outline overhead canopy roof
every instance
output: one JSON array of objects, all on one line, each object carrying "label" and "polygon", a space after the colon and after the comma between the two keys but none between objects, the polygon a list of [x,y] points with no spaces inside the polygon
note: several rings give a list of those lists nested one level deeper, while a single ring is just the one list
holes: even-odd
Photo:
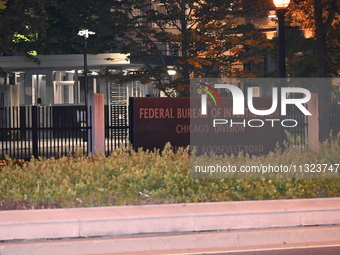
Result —
[{"label": "overhead canopy roof", "polygon": [[[25,56],[6,56],[0,57],[0,67],[5,71],[9,71],[13,72],[18,71],[24,71],[28,69],[45,68],[50,68],[54,70],[68,70],[72,69],[80,70],[84,69],[84,54],[69,54],[67,55],[46,55],[34,56],[39,61],[35,61]],[[111,53],[104,54],[99,54],[95,55],[87,54],[87,64],[89,69],[99,69],[102,67],[109,67],[113,69],[137,68],[142,65],[133,65],[130,63],[129,54]]]}]

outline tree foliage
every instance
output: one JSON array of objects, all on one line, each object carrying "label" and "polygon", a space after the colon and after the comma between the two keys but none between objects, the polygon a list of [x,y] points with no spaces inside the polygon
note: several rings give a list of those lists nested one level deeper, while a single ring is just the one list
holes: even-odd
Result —
[{"label": "tree foliage", "polygon": [[[260,63],[263,59],[262,55],[270,50],[276,52],[277,43],[272,44],[257,32],[252,22],[252,17],[265,17],[272,0],[213,0],[209,1],[197,0],[99,0],[95,1],[91,0],[8,0],[5,9],[0,11],[0,50],[4,52],[11,50],[23,53],[35,51],[39,54],[59,54],[82,53],[84,49],[84,39],[77,35],[78,31],[85,28],[97,32],[88,39],[88,53],[114,52],[131,53],[131,62],[144,65],[139,71],[127,76],[122,73],[106,73],[107,78],[123,81],[137,79],[145,83],[153,81],[157,87],[170,95],[170,91],[185,91],[191,77],[255,77],[258,73],[246,71],[242,66],[246,63]],[[315,7],[316,2],[321,2],[322,18],[321,31],[325,31],[327,58],[323,60],[327,63],[327,76],[336,76],[340,67],[339,56],[340,43],[339,32],[339,0],[297,0],[291,6],[290,15],[296,25],[313,30],[315,37],[307,39],[294,35],[287,38],[288,62],[287,72],[294,77],[317,76],[316,68],[321,60],[317,58],[318,46],[316,30],[317,25]],[[170,65],[177,70],[176,79],[171,79],[166,71]]]},{"label": "tree foliage", "polygon": [[[34,40],[26,40],[25,38],[35,39],[36,35],[41,32],[45,31],[48,27],[46,20],[48,18],[48,14],[46,11],[47,6],[53,5],[53,1],[43,0],[20,1],[12,0],[8,0],[6,4],[6,8],[0,12],[0,24],[1,28],[0,35],[0,50],[5,52],[9,50],[15,50],[21,52],[32,50],[32,44]],[[19,39],[15,40],[16,35],[21,35],[22,40]]]},{"label": "tree foliage", "polygon": [[[339,32],[340,12],[340,0],[300,0],[294,7],[292,16],[299,25],[306,29],[313,31],[315,42],[316,64],[316,73],[317,77],[322,77],[339,76],[339,52],[340,36]],[[328,83],[319,88],[318,94],[319,110],[319,137],[320,141],[324,141],[329,137],[330,129],[330,107],[332,84]]]},{"label": "tree foliage", "polygon": [[[246,17],[255,14],[260,15],[266,13],[265,1],[244,1],[238,0],[216,1],[207,1],[193,0],[189,1],[179,0],[167,0],[151,1],[146,4],[145,0],[125,1],[122,9],[129,17],[129,29],[121,36],[124,52],[131,52],[134,60],[138,60],[145,65],[140,71],[147,77],[155,82],[157,87],[167,93],[168,89],[172,88],[177,91],[184,91],[189,84],[190,77],[249,76],[253,75],[235,66],[237,62],[241,65],[245,62],[252,61],[260,61],[254,51],[268,48],[269,44],[263,37],[256,33],[253,25],[247,22]],[[169,66],[173,66],[177,72],[176,79],[172,82],[166,71]]]},{"label": "tree foliage", "polygon": [[[88,53],[113,52],[131,53],[131,60],[143,65],[138,74],[134,73],[131,79],[138,78],[145,82],[153,81],[159,89],[167,92],[169,87],[181,92],[189,83],[190,77],[245,76],[254,76],[235,65],[251,61],[256,62],[261,60],[257,54],[259,50],[267,49],[270,45],[262,36],[256,33],[253,25],[248,21],[246,17],[266,15],[267,11],[267,0],[256,1],[234,0],[221,1],[183,0],[161,0],[157,1],[145,0],[98,0],[75,0],[71,1],[61,0],[8,0],[7,8],[0,12],[0,24],[4,29],[0,32],[1,50],[7,52],[9,49],[24,53],[35,51],[39,54],[59,54],[82,53],[84,48],[82,39],[77,34],[79,30],[84,28],[97,32],[88,41]],[[166,71],[169,66],[174,66],[177,72],[176,79],[171,83]],[[109,75],[121,80],[121,73]]]},{"label": "tree foliage", "polygon": [[[132,75],[129,79],[137,79],[147,82],[153,81],[157,87],[167,93],[169,88],[182,92],[188,85],[190,77],[247,76],[255,76],[239,67],[250,61],[256,63],[262,60],[258,51],[270,49],[270,44],[261,35],[256,32],[248,17],[266,15],[268,7],[268,0],[255,1],[235,0],[220,1],[216,0],[209,1],[195,0],[161,0],[157,1],[145,0],[111,0],[107,1],[79,0],[68,1],[64,0],[8,0],[7,8],[0,12],[0,24],[3,29],[0,31],[1,51],[5,52],[11,49],[23,53],[35,51],[39,54],[59,54],[82,53],[84,49],[83,40],[77,34],[79,30],[84,28],[97,32],[89,39],[88,48],[88,53],[113,52],[131,53],[131,61],[144,65],[138,72]],[[176,79],[172,81],[166,71],[169,66],[174,66],[177,72]],[[122,73],[109,75],[116,79],[122,79]]]},{"label": "tree foliage", "polygon": [[0,3],[0,10],[7,8],[6,7],[6,1],[1,0]]},{"label": "tree foliage", "polygon": [[317,65],[315,71],[317,76],[320,77],[339,76],[339,71],[340,63],[339,59],[340,51],[340,32],[339,28],[340,22],[340,0],[298,0],[291,6],[291,17],[293,21],[293,25],[297,25],[305,29],[312,31],[315,42],[315,46],[314,51]]},{"label": "tree foliage", "polygon": [[[91,43],[87,44],[89,53],[109,52],[116,48],[115,38],[119,30],[124,30],[124,21],[125,17],[121,17],[121,13],[117,7],[118,1],[111,1],[75,0],[71,1],[61,0],[9,0],[6,9],[0,13],[0,24],[3,29],[0,33],[0,39],[2,43],[1,51],[5,51],[12,48],[18,52],[26,52],[29,50],[35,50],[40,54],[69,54],[82,53],[84,48],[83,39],[77,35],[78,31],[82,29],[87,29],[95,31],[96,35],[91,37]],[[16,33],[34,39],[29,42],[13,42],[13,38]]]}]

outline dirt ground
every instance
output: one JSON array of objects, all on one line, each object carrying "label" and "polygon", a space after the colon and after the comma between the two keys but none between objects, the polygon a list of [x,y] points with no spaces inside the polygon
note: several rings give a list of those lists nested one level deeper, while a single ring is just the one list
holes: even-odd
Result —
[{"label": "dirt ground", "polygon": [[25,210],[44,209],[51,209],[62,208],[61,206],[55,203],[41,203],[37,205],[34,204],[36,203],[32,200],[2,200],[4,201],[0,201],[0,211],[7,210]]}]

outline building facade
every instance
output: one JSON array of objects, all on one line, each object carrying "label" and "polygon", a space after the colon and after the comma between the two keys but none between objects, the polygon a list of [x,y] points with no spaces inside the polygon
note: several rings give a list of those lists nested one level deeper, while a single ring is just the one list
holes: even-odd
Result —
[{"label": "building facade", "polygon": [[80,105],[85,104],[85,93],[103,93],[105,96],[105,104],[127,104],[129,96],[138,96],[142,97],[151,95],[156,97],[160,93],[154,89],[151,84],[142,84],[138,81],[133,81],[123,84],[119,84],[97,75],[108,70],[111,72],[127,72],[136,70],[142,66],[130,63],[129,56],[125,54],[114,53],[87,55],[87,63],[89,71],[87,89],[85,88],[84,69],[84,57],[82,54],[62,55],[49,55],[37,56],[33,59],[21,56],[4,56],[0,57],[0,66],[7,76],[0,80],[0,107],[11,106],[40,105]]}]

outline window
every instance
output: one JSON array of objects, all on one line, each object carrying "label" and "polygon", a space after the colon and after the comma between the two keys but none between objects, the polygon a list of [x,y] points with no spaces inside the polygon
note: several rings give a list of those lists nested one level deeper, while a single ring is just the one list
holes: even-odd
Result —
[{"label": "window", "polygon": [[74,104],[74,81],[55,81],[54,84],[54,104]]},{"label": "window", "polygon": [[35,74],[33,75],[32,76],[32,104],[35,105],[40,102],[41,105],[41,103],[42,101],[45,105],[47,101],[46,94],[46,75],[44,74]]},{"label": "window", "polygon": [[[152,27],[157,28],[161,26],[161,27],[166,28],[175,28],[180,26],[180,24],[179,20],[175,21],[176,24],[173,24],[174,20],[171,20],[170,18],[169,22],[168,22],[164,24],[162,20],[160,23],[161,24],[152,23]],[[167,12],[166,7],[162,4],[154,4],[153,7],[156,12],[162,14],[167,14]]]}]

